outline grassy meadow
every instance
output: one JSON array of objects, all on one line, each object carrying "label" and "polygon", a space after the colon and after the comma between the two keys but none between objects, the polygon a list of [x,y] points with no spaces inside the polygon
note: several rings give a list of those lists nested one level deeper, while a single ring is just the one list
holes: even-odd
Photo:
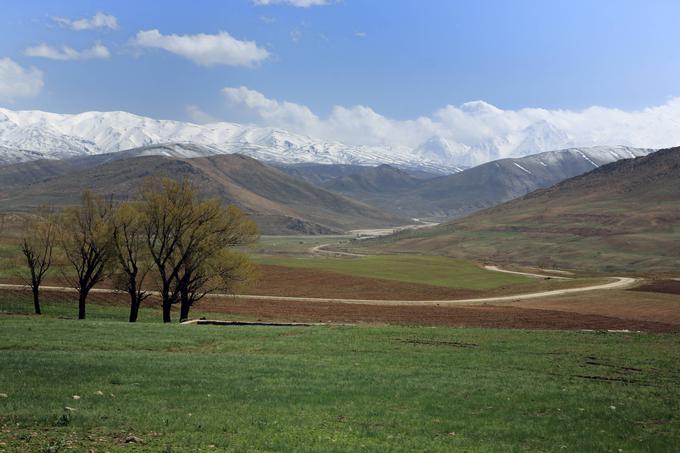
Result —
[{"label": "grassy meadow", "polygon": [[466,289],[490,289],[506,285],[527,283],[532,282],[531,278],[519,275],[508,274],[485,270],[469,261],[433,256],[399,255],[391,256],[371,256],[336,259],[328,258],[309,258],[263,257],[258,259],[260,263],[292,267],[311,268],[335,272],[354,276],[384,279]]},{"label": "grassy meadow", "polygon": [[116,321],[113,308],[92,312],[89,320],[79,321],[52,316],[0,315],[0,451],[61,451],[67,448],[120,451],[127,436],[138,436],[145,444],[127,444],[124,451],[553,451],[671,451],[680,441],[680,351],[673,335],[522,331],[382,326],[368,327],[234,327],[163,325],[144,315],[137,325]]}]

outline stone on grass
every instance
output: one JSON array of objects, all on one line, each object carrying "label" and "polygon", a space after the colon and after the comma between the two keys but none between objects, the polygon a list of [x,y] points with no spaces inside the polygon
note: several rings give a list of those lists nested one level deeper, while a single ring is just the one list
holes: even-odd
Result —
[{"label": "stone on grass", "polygon": [[136,436],[130,435],[131,436],[127,436],[124,440],[124,443],[128,443],[143,444],[144,442],[144,440]]}]

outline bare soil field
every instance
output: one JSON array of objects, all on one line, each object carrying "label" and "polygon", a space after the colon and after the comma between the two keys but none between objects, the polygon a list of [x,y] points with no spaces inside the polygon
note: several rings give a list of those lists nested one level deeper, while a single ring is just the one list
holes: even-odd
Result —
[{"label": "bare soil field", "polygon": [[400,300],[445,300],[481,298],[544,291],[596,284],[600,282],[605,283],[606,279],[593,280],[589,282],[572,280],[536,279],[526,284],[506,285],[492,289],[482,290],[456,288],[375,278],[353,276],[324,270],[261,264],[258,279],[240,293],[252,295],[272,295],[290,297],[303,297],[351,299]]},{"label": "bare soil field", "polygon": [[632,291],[638,291],[658,293],[675,294],[680,295],[680,280],[668,280],[663,279],[659,280],[654,280],[630,289]]},{"label": "bare soil field", "polygon": [[627,290],[594,291],[581,293],[576,295],[566,295],[548,298],[521,300],[506,305],[519,308],[554,310],[590,315],[608,316],[643,321],[653,321],[676,324],[680,324],[680,296],[676,294],[670,294],[658,292],[650,292],[649,285],[644,284],[639,287]]},{"label": "bare soil field", "polygon": [[271,295],[295,297],[355,298],[389,300],[399,299],[408,300],[427,300],[481,297],[488,292],[475,290],[451,288],[422,284],[353,276],[322,270],[303,268],[297,268],[273,265],[260,265],[259,278],[244,290],[244,294],[261,295]]},{"label": "bare soil field", "polygon": [[[193,309],[194,316],[200,316],[239,320],[352,324],[356,323],[495,328],[541,329],[548,330],[624,330],[658,332],[680,332],[680,297],[664,294],[635,293],[628,291],[605,291],[588,294],[550,299],[529,300],[503,305],[438,306],[345,304],[341,303],[244,299],[234,298],[205,298]],[[126,294],[92,293],[88,303],[105,306],[127,307],[129,302]],[[75,317],[76,303],[75,294],[52,291],[43,291],[43,300],[64,304],[72,304]],[[25,290],[5,290],[4,298],[22,300],[21,305],[30,305],[30,293]],[[143,303],[146,308],[156,309],[160,306],[158,298],[152,296]],[[622,293],[636,296],[627,307],[620,303]],[[620,304],[607,305],[607,297],[611,297]],[[15,311],[8,305],[9,312]]]},{"label": "bare soil field", "polygon": [[636,331],[665,332],[680,332],[680,325],[660,322],[622,319],[616,317],[576,313],[563,311],[487,305],[446,307],[440,306],[390,306],[312,302],[300,302],[230,299],[219,300],[207,299],[201,302],[201,311],[252,316],[259,320],[303,322],[358,323],[381,323],[411,325],[493,328],[546,329],[568,330],[583,329],[606,330],[615,330],[624,329]]}]

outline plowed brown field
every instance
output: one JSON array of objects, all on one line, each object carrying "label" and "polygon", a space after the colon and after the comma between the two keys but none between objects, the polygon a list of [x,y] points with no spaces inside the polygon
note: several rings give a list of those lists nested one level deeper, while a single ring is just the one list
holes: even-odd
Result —
[{"label": "plowed brown field", "polygon": [[410,325],[449,326],[492,328],[552,329],[576,329],[615,330],[622,329],[658,332],[680,332],[680,325],[658,322],[620,319],[615,317],[583,314],[561,311],[497,306],[489,305],[445,307],[435,306],[392,306],[307,302],[299,302],[232,299],[205,299],[200,306],[202,311],[251,316],[256,319],[298,322],[362,323],[380,323]]}]

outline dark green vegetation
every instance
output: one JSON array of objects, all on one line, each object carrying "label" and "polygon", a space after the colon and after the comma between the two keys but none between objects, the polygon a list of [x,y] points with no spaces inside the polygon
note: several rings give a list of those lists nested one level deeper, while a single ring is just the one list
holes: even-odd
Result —
[{"label": "dark green vegetation", "polygon": [[433,229],[404,232],[392,237],[371,241],[374,247],[387,251],[433,253],[459,257],[473,257],[501,263],[514,262],[540,266],[616,272],[676,272],[680,267],[679,245],[680,239],[680,147],[656,152],[645,157],[612,163],[584,175],[567,180],[548,189],[536,191],[522,198]]},{"label": "dark green vegetation", "polygon": [[[316,187],[248,157],[237,155],[221,155],[188,159],[169,156],[148,156],[149,148],[114,154],[60,161],[41,161],[10,165],[0,167],[0,210],[9,211],[26,210],[44,204],[59,207],[77,203],[84,189],[103,195],[113,194],[118,199],[133,197],[143,181],[150,176],[170,177],[178,180],[185,179],[200,188],[202,197],[218,197],[226,203],[237,205],[254,218],[263,232],[273,234],[313,234],[337,232],[360,227],[378,227],[409,223],[406,219]],[[174,145],[188,147],[190,152],[200,153],[200,147],[189,145]]]},{"label": "dark green vegetation", "polygon": [[680,356],[675,335],[607,334],[592,332],[547,332],[405,327],[305,327],[299,328],[186,326],[92,320],[84,321],[0,315],[0,448],[9,451],[58,451],[67,447],[90,448],[100,451],[122,448],[125,438],[133,434],[145,442],[126,446],[125,451],[229,450],[234,451],[443,451],[447,450],[488,451],[552,450],[581,451],[672,451],[680,441]]}]

